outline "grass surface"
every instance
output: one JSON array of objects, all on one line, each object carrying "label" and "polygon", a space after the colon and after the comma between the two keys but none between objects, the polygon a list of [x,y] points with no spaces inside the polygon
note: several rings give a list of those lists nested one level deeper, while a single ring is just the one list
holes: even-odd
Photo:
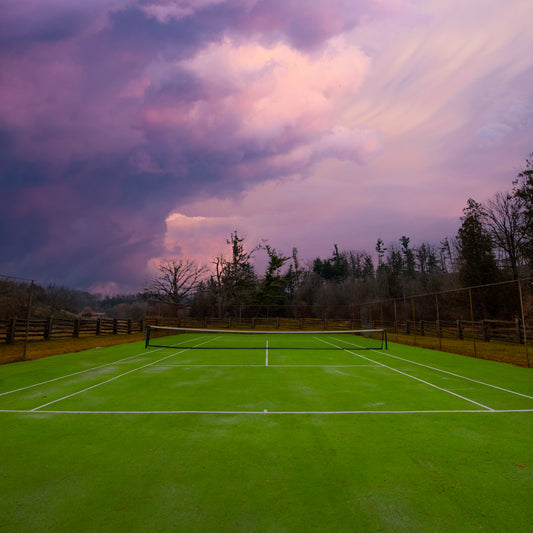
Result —
[{"label": "grass surface", "polygon": [[395,344],[385,351],[271,350],[266,358],[265,350],[215,350],[145,349],[141,342],[1,366],[0,371],[0,421],[3,431],[0,448],[3,466],[0,478],[0,532],[66,531],[130,532],[143,531],[466,531],[530,531],[533,520],[533,381],[530,369]]}]

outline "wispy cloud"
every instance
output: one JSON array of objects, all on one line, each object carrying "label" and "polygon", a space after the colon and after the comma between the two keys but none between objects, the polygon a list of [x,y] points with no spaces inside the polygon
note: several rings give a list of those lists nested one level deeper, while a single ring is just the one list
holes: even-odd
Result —
[{"label": "wispy cloud", "polygon": [[533,10],[529,0],[512,0],[512,6],[493,0],[415,2],[404,0],[333,0],[309,3],[298,0],[67,0],[4,0],[0,20],[0,181],[5,207],[0,214],[0,272],[37,277],[77,286],[139,288],[154,262],[170,254],[205,258],[237,228],[253,239],[269,238],[276,247],[300,246],[307,254],[327,254],[334,240],[355,248],[366,247],[378,237],[394,238],[413,229],[424,239],[454,226],[467,196],[489,197],[491,187],[503,188],[531,148],[533,65],[529,24]]}]

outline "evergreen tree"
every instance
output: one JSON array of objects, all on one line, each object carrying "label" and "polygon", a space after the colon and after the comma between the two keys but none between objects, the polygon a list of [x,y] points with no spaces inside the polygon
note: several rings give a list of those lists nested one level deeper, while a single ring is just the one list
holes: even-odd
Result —
[{"label": "evergreen tree", "polygon": [[471,286],[487,284],[498,281],[499,273],[493,250],[493,244],[490,235],[483,226],[484,212],[482,205],[470,198],[467,203],[467,207],[463,211],[464,215],[461,219],[462,225],[458,232],[457,238],[461,280],[464,286]]},{"label": "evergreen tree", "polygon": [[[257,278],[251,261],[256,248],[252,249],[249,253],[245,248],[244,243],[245,237],[240,237],[235,230],[225,242],[231,247],[231,259],[227,260],[222,256],[216,260],[218,282],[220,289],[220,296],[221,300],[220,309],[225,311],[227,306],[240,306],[251,302],[253,298],[256,286]],[[237,313],[236,307],[233,313]]]},{"label": "evergreen tree", "polygon": [[382,239],[378,238],[375,249],[378,255],[378,266],[382,264],[383,263],[383,259],[387,250]]},{"label": "evergreen tree", "polygon": [[288,294],[291,299],[299,287],[302,281],[304,273],[304,269],[300,265],[297,248],[293,246],[291,257],[292,261],[286,274],[285,275],[285,286]]},{"label": "evergreen tree", "polygon": [[389,293],[388,280],[389,276],[388,267],[384,261],[384,257],[387,249],[384,245],[384,241],[380,238],[378,238],[375,249],[378,255],[378,265],[376,271],[376,277],[378,296],[382,298],[386,298],[389,297]]},{"label": "evergreen tree", "polygon": [[331,258],[329,258],[323,261],[319,258],[316,258],[313,262],[313,271],[325,280],[329,281],[340,282],[345,280],[349,275],[349,262],[346,252],[339,252],[337,245],[335,243],[333,253]]},{"label": "evergreen tree", "polygon": [[404,274],[405,279],[413,279],[415,275],[415,256],[413,252],[409,247],[410,238],[403,236],[399,239],[402,246]]},{"label": "evergreen tree", "polygon": [[280,270],[287,261],[292,259],[281,254],[268,244],[261,246],[267,253],[269,259],[264,278],[261,283],[257,296],[259,303],[269,305],[275,304],[280,305],[286,303],[286,295],[285,291],[286,283],[286,277],[281,275]]},{"label": "evergreen tree", "polygon": [[384,296],[395,298],[405,297],[404,261],[401,252],[394,247],[391,247],[387,259],[386,270],[389,294]]},{"label": "evergreen tree", "polygon": [[439,250],[440,254],[440,262],[441,268],[443,273],[454,272],[454,263],[452,253],[452,247],[448,238],[446,237],[440,241],[440,246]]}]

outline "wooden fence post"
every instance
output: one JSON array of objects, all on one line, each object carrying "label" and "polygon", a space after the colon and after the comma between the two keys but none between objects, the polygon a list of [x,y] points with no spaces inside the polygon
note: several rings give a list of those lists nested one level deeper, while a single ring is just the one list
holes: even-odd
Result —
[{"label": "wooden fence post", "polygon": [[43,336],[45,340],[50,340],[52,334],[53,322],[53,317],[50,317],[47,323],[45,323]]},{"label": "wooden fence post", "polygon": [[522,330],[520,322],[520,319],[516,318],[515,321],[515,332],[517,341],[519,344],[523,344],[523,339]]},{"label": "wooden fence post", "polygon": [[490,340],[490,325],[486,320],[482,320],[482,327],[483,335],[483,339],[485,342],[489,342]]},{"label": "wooden fence post", "polygon": [[12,318],[8,326],[6,338],[6,343],[9,344],[14,344],[15,340],[16,330],[16,323],[17,319],[16,318]]}]

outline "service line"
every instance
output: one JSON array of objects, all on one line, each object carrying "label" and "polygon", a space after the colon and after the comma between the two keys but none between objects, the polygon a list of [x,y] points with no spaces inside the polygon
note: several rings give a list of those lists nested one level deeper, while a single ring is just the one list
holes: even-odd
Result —
[{"label": "service line", "polygon": [[[141,366],[124,373],[118,375],[104,381],[91,386],[84,389],[63,397],[41,405],[30,410],[34,412],[53,404],[77,395],[88,391],[95,388],[108,383],[142,369],[149,367],[176,355],[183,353],[189,350],[191,348],[187,348],[176,352],[175,352],[165,357],[147,364]],[[216,339],[210,339],[199,344],[196,346],[201,346],[201,345]]]},{"label": "service line", "polygon": [[468,402],[479,406],[490,411],[494,411],[494,409],[464,396],[458,394],[452,391],[445,389],[434,384],[390,366],[384,364],[359,354],[354,351],[334,344],[329,342],[322,339],[318,339],[323,342],[332,346],[342,349],[351,354],[388,369],[392,371],[400,374],[425,384],[434,388],[441,391],[459,398]]}]

